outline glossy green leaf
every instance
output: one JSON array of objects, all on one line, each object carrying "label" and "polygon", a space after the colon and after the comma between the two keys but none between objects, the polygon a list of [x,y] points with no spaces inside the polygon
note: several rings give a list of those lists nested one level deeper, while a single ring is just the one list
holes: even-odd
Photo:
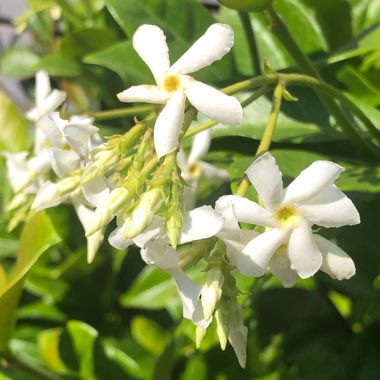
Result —
[{"label": "glossy green leaf", "polygon": [[78,77],[81,73],[81,69],[80,65],[77,61],[68,58],[62,55],[56,54],[50,54],[42,57],[36,66],[37,69],[41,69],[47,71],[50,75],[60,77]]},{"label": "glossy green leaf", "polygon": [[163,350],[166,344],[167,338],[163,330],[154,320],[142,316],[138,316],[132,319],[131,326],[131,333],[133,337],[140,345],[153,354],[158,356]]},{"label": "glossy green leaf", "polygon": [[117,38],[115,34],[112,30],[97,28],[87,28],[67,35],[62,39],[58,51],[58,53],[68,58],[78,59],[83,57],[88,54],[101,50],[111,45],[117,41]]},{"label": "glossy green leaf", "polygon": [[20,244],[20,248],[16,264],[6,283],[0,288],[0,308],[2,311],[0,314],[0,352],[6,350],[8,342],[12,335],[15,322],[16,307],[22,290],[24,277],[40,256],[50,247],[61,240],[56,233],[50,220],[43,211],[34,215],[25,225],[21,237]]},{"label": "glossy green leaf", "polygon": [[134,50],[130,41],[123,42],[117,43],[105,49],[84,57],[83,62],[86,63],[98,65],[105,67],[117,73],[124,82],[137,84],[154,82],[152,75],[147,67]]},{"label": "glossy green leaf", "polygon": [[38,343],[41,355],[48,367],[52,370],[59,372],[65,369],[65,366],[60,356],[59,349],[59,342],[63,329],[58,327],[59,328],[55,328],[41,331],[38,336]]},{"label": "glossy green leaf", "polygon": [[0,91],[0,126],[1,124],[0,133],[0,150],[6,150],[12,152],[20,151],[27,149],[28,145],[27,122],[26,120],[18,108],[6,94]]}]

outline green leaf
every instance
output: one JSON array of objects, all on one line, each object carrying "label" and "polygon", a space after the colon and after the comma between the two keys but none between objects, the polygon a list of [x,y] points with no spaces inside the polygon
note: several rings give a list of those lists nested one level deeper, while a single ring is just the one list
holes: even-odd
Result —
[{"label": "green leaf", "polygon": [[16,77],[26,77],[33,76],[35,72],[35,67],[40,57],[29,48],[25,47],[13,47],[6,50],[2,55],[0,59],[0,71],[3,75],[7,76]]},{"label": "green leaf", "polygon": [[107,68],[117,73],[125,83],[134,83],[136,84],[153,82],[153,78],[151,73],[145,64],[134,50],[130,41],[124,41],[126,42],[117,43],[107,48],[92,54],[85,56],[83,60],[84,63],[99,65]]},{"label": "green leaf", "polygon": [[62,39],[57,53],[69,58],[76,59],[81,58],[88,54],[101,50],[111,45],[117,41],[116,34],[112,30],[97,28],[87,28],[67,35]]},{"label": "green leaf", "polygon": [[163,329],[156,322],[151,319],[142,316],[138,316],[132,319],[131,326],[131,333],[134,339],[143,347],[148,351],[157,356],[161,354],[164,349],[166,344],[167,338]]},{"label": "green leaf", "polygon": [[59,327],[55,328],[41,331],[38,336],[38,344],[42,357],[49,368],[55,372],[59,372],[65,369],[65,366],[60,356],[59,349],[59,342],[63,329]]},{"label": "green leaf", "polygon": [[57,235],[51,222],[44,212],[40,212],[35,214],[27,221],[22,232],[20,242],[20,248],[16,264],[5,285],[0,288],[0,352],[7,349],[8,342],[12,335],[16,317],[16,309],[22,289],[24,277],[42,254],[50,247],[60,241],[59,235]]},{"label": "green leaf", "polygon": [[27,121],[17,107],[6,94],[0,91],[0,126],[1,124],[0,133],[0,150],[6,150],[12,152],[20,151],[28,148]]},{"label": "green leaf", "polygon": [[72,59],[67,58],[63,55],[55,54],[48,54],[41,58],[36,66],[37,69],[41,69],[46,70],[49,74],[53,76],[64,77],[75,77],[79,76],[81,72],[81,68],[79,63]]}]

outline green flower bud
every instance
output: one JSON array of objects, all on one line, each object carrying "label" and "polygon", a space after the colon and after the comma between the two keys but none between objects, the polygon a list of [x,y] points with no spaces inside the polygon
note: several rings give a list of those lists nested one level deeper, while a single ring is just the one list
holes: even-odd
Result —
[{"label": "green flower bud", "polygon": [[238,11],[247,12],[253,12],[262,11],[266,9],[272,2],[272,0],[219,0],[220,3],[227,7]]},{"label": "green flower bud", "polygon": [[205,320],[209,320],[212,316],[222,295],[222,289],[224,281],[224,277],[219,265],[215,265],[208,269],[206,277],[206,283],[203,287],[201,293],[201,301],[203,309],[204,315]]}]

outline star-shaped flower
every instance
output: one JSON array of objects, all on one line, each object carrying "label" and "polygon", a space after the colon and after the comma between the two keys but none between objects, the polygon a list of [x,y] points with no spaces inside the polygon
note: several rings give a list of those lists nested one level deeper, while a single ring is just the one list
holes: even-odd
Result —
[{"label": "star-shaped flower", "polygon": [[184,118],[186,99],[199,111],[207,116],[224,124],[240,124],[242,116],[242,108],[238,100],[194,79],[187,74],[195,72],[207,66],[220,59],[231,50],[234,40],[233,30],[227,25],[223,24],[213,24],[208,29],[177,62],[170,67],[169,54],[165,35],[161,29],[153,25],[143,25],[138,28],[133,37],[133,47],[148,66],[154,77],[157,85],[146,85],[134,86],[118,94],[119,101],[128,102],[145,102],[165,105],[158,117],[155,124],[154,133],[155,149],[159,158],[176,149],[178,145],[178,137]]},{"label": "star-shaped flower", "polygon": [[224,196],[219,200],[219,204],[232,202],[234,209],[234,213],[239,221],[267,227],[266,231],[247,244],[240,255],[235,257],[237,267],[241,273],[255,277],[261,276],[269,265],[272,270],[287,286],[291,286],[294,281],[294,276],[288,277],[286,269],[294,271],[302,278],[310,277],[320,269],[325,271],[335,278],[347,278],[354,274],[355,268],[351,259],[337,246],[318,235],[313,234],[311,227],[315,224],[324,227],[337,227],[357,224],[361,221],[357,210],[349,198],[342,193],[333,183],[344,169],[340,166],[330,161],[316,161],[307,168],[284,190],[282,176],[271,153],[265,153],[253,162],[246,172],[249,179],[255,188],[264,207],[243,197],[235,196]]}]

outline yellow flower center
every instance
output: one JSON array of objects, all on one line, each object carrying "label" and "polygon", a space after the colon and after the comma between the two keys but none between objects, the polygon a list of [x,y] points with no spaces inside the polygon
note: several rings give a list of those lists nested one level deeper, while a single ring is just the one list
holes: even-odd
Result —
[{"label": "yellow flower center", "polygon": [[283,206],[277,210],[275,214],[275,218],[279,221],[281,227],[285,228],[294,227],[297,223],[299,215],[299,213],[295,207],[287,205],[288,206]]},{"label": "yellow flower center", "polygon": [[197,163],[194,163],[190,165],[188,171],[189,169],[189,173],[192,178],[198,178],[200,175],[202,170],[201,166]]},{"label": "yellow flower center", "polygon": [[174,74],[168,74],[165,78],[163,82],[163,87],[165,91],[169,92],[173,92],[178,90],[181,84],[180,81],[179,76]]}]

